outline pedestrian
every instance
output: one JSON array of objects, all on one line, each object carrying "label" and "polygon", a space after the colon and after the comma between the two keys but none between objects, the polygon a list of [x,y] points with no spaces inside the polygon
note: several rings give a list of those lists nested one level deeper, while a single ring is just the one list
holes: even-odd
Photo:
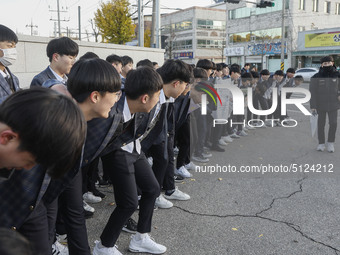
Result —
[{"label": "pedestrian", "polygon": [[78,45],[74,41],[67,37],[60,37],[62,38],[57,38],[50,41],[47,46],[46,52],[49,59],[50,65],[43,71],[34,77],[31,83],[30,87],[37,86],[41,86],[47,80],[52,79],[56,79],[66,85],[67,80],[67,76],[76,60],[77,54],[78,56],[79,49]]},{"label": "pedestrian", "polygon": [[328,115],[329,125],[327,144],[327,148],[328,152],[334,152],[335,150],[334,145],[337,126],[337,114],[340,104],[340,94],[339,73],[336,69],[334,65],[334,61],[332,56],[326,56],[321,59],[321,66],[318,73],[313,76],[310,83],[310,90],[311,94],[310,107],[313,114],[318,114],[318,141],[319,143],[317,147],[317,151],[324,151],[326,147],[325,142],[325,131],[326,115]]},{"label": "pedestrian", "polygon": [[9,70],[8,66],[12,65],[16,61],[17,55],[16,44],[18,43],[18,39],[15,33],[10,29],[4,25],[0,25],[0,83],[0,103],[8,96],[14,92],[20,89],[19,85],[19,81],[17,77]]}]

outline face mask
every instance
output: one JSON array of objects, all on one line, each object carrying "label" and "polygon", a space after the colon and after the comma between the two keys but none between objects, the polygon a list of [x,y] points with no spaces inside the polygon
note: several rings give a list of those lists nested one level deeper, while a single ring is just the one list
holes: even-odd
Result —
[{"label": "face mask", "polygon": [[17,52],[16,48],[11,48],[7,49],[0,49],[3,53],[3,57],[0,58],[0,62],[6,67],[13,64],[16,61],[17,57]]},{"label": "face mask", "polygon": [[323,68],[325,72],[331,72],[333,70],[333,66],[324,66]]}]

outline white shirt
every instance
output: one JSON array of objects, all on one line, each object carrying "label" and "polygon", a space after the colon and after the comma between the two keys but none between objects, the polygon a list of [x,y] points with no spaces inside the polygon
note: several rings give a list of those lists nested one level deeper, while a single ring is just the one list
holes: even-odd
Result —
[{"label": "white shirt", "polygon": [[5,78],[10,77],[10,76],[9,72],[8,74],[5,67],[5,70],[4,68],[5,72],[1,70],[0,71],[1,75]]},{"label": "white shirt", "polygon": [[151,122],[152,123],[158,114],[161,108],[162,104],[167,103],[172,103],[176,100],[175,99],[171,97],[168,99],[166,99],[164,92],[164,90],[162,89],[159,96],[159,100],[157,104],[155,112]]},{"label": "white shirt", "polygon": [[[132,153],[134,148],[134,143],[136,146],[136,150],[139,155],[141,150],[141,145],[139,139],[138,139],[134,141],[136,142],[131,142],[128,144],[122,147],[121,148],[121,149],[130,153]],[[127,101],[126,96],[125,98],[123,112],[123,116],[124,124],[133,118],[133,116],[130,111]]]},{"label": "white shirt", "polygon": [[68,78],[65,74],[64,77],[62,77],[59,75],[49,66],[49,68],[56,78],[56,79],[64,84],[66,84],[67,80],[68,80]]}]

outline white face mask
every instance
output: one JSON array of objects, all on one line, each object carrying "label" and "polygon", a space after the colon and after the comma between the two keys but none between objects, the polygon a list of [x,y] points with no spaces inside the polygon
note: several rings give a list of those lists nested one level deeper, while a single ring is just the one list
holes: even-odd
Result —
[{"label": "white face mask", "polygon": [[11,48],[7,49],[0,49],[3,53],[3,57],[0,57],[0,62],[6,67],[10,65],[14,64],[17,58],[17,52],[16,48]]}]

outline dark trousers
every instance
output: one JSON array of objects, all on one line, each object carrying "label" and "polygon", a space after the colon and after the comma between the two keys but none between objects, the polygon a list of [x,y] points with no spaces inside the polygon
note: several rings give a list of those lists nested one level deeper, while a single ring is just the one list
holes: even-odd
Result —
[{"label": "dark trousers", "polygon": [[174,176],[174,159],[173,146],[174,140],[173,134],[169,134],[167,144],[167,148],[165,148],[165,142],[160,143],[152,145],[147,152],[147,156],[151,156],[153,158],[153,162],[152,169],[161,189],[167,190],[171,190],[175,189]]},{"label": "dark trousers", "polygon": [[139,203],[139,218],[137,228],[138,233],[147,233],[151,231],[151,225],[155,201],[160,193],[159,185],[143,152],[140,156],[137,152],[130,153],[120,149],[102,157],[103,167],[108,168],[108,173],[113,184],[116,206],[109,219],[100,237],[103,245],[107,247],[113,247],[117,240],[124,225],[137,208],[138,204],[137,184],[142,193]]},{"label": "dark trousers", "polygon": [[177,129],[176,136],[177,144],[179,148],[179,152],[177,156],[177,158],[176,167],[179,168],[185,165],[190,163],[190,120],[188,117],[186,120],[178,130]]},{"label": "dark trousers", "polygon": [[17,230],[28,239],[31,244],[35,254],[40,255],[48,255],[52,254],[52,243],[49,239],[48,231],[49,231],[47,218],[46,215],[46,208],[43,202],[40,202],[22,226]]},{"label": "dark trousers", "polygon": [[196,141],[193,142],[195,143],[194,154],[196,156],[202,156],[203,152],[203,148],[205,145],[206,135],[208,131],[207,120],[207,116],[200,113],[200,111],[196,110],[195,112],[194,110],[195,117],[197,134],[196,139],[197,137]]},{"label": "dark trousers", "polygon": [[324,144],[325,142],[325,130],[326,118],[326,114],[328,114],[329,125],[328,138],[328,142],[332,143],[335,141],[335,137],[337,126],[337,110],[329,111],[328,112],[324,111],[319,111],[318,109],[318,136],[319,144]]},{"label": "dark trousers", "polygon": [[59,197],[58,210],[64,223],[67,235],[69,252],[70,255],[90,255],[90,249],[88,243],[88,239],[86,226],[83,206],[82,189],[82,173],[80,170],[73,179],[71,185],[64,190]]},{"label": "dark trousers", "polygon": [[98,179],[98,170],[99,172],[98,166],[99,162],[99,158],[98,156],[95,160],[88,165],[83,168],[82,169],[83,178],[82,193],[93,192],[96,190],[95,183]]},{"label": "dark trousers", "polygon": [[[263,110],[268,110],[268,100],[266,99],[262,96],[258,94],[255,94],[254,99],[254,108],[258,110],[259,110],[261,106],[262,111]],[[265,115],[261,115],[260,118],[263,121],[265,121],[266,117]],[[254,115],[254,119],[259,119],[259,117],[258,115]]]}]

